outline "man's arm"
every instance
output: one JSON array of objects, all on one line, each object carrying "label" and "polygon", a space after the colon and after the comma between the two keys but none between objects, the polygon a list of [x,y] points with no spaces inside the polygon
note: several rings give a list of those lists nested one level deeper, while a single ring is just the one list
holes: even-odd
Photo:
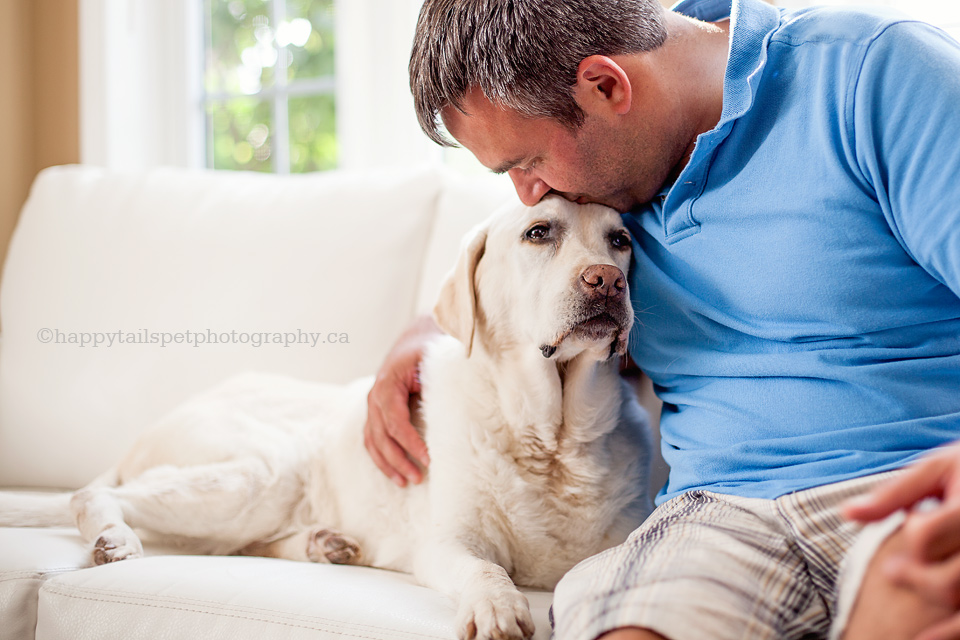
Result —
[{"label": "man's arm", "polygon": [[857,84],[851,119],[859,168],[874,192],[891,230],[913,259],[937,280],[960,296],[960,183],[956,176],[960,165],[960,110],[960,44],[938,29],[915,22],[907,21],[892,25],[872,44],[865,58]]},{"label": "man's arm", "polygon": [[[858,81],[853,119],[856,126],[856,148],[861,170],[873,188],[892,231],[913,259],[956,295],[960,296],[960,186],[955,176],[960,165],[960,150],[955,143],[960,131],[960,119],[956,107],[960,98],[960,48],[955,41],[932,27],[904,21],[888,28],[872,45]],[[880,574],[896,585],[949,612],[960,609],[960,441],[930,453],[891,481],[845,506],[845,516],[863,522],[877,521],[901,509],[911,509],[899,533],[903,544],[879,566]],[[926,629],[922,637],[960,637],[960,614],[951,614]],[[938,498],[941,503],[932,509],[912,509],[926,498]]]},{"label": "man's arm", "polygon": [[368,414],[364,429],[364,443],[369,454],[379,469],[400,487],[406,486],[408,481],[416,484],[422,481],[422,473],[413,460],[417,461],[424,467],[429,466],[429,456],[425,443],[411,423],[409,405],[410,397],[421,392],[418,372],[424,349],[429,340],[441,332],[430,315],[424,315],[417,319],[397,341],[381,366],[368,397]]}]

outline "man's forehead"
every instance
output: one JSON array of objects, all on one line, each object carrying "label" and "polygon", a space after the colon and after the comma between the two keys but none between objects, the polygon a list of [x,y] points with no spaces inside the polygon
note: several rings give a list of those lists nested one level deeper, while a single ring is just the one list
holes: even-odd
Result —
[{"label": "man's forehead", "polygon": [[441,118],[446,124],[448,120],[458,123],[489,122],[503,123],[512,122],[521,119],[519,112],[489,99],[478,89],[471,89],[463,97],[459,104],[449,104],[440,110]]},{"label": "man's forehead", "polygon": [[464,139],[469,139],[469,132],[470,126],[469,119],[469,115],[462,112],[456,107],[452,105],[448,105],[440,111],[440,118],[446,132],[448,138],[451,138],[462,146],[467,146]]},{"label": "man's forehead", "polygon": [[452,129],[462,128],[477,120],[476,113],[484,114],[484,104],[475,98],[471,98],[470,94],[467,94],[459,104],[449,104],[442,108],[440,112],[441,119],[448,130],[453,134]]},{"label": "man's forehead", "polygon": [[525,153],[517,144],[517,137],[513,132],[513,128],[508,124],[484,111],[477,113],[469,110],[465,113],[450,105],[441,112],[441,118],[449,136],[472,153],[486,167],[498,173],[503,173],[525,160]]}]

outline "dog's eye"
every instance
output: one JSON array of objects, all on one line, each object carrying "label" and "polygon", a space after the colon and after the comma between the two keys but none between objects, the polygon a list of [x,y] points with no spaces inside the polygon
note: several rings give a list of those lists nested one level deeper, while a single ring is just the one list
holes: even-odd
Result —
[{"label": "dog's eye", "polygon": [[544,223],[538,223],[528,229],[525,233],[525,239],[536,242],[547,240],[550,234],[550,226]]},{"label": "dog's eye", "polygon": [[627,232],[623,230],[618,230],[610,233],[610,243],[613,248],[620,249],[630,248],[631,244],[631,239]]}]

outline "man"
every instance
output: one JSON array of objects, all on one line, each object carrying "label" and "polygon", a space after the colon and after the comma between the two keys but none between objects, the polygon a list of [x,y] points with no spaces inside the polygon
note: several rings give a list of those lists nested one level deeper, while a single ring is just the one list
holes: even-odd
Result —
[{"label": "man", "polygon": [[[758,0],[688,0],[666,12],[653,0],[426,0],[409,66],[420,125],[433,140],[446,144],[438,122],[488,168],[510,174],[521,200],[530,205],[552,192],[577,202],[601,202],[622,211],[635,243],[630,285],[639,320],[629,348],[663,399],[662,450],[672,472],[654,514],[625,544],[579,565],[557,586],[555,608],[557,638],[812,638],[845,631],[844,638],[911,638],[921,631],[948,631],[958,601],[905,575],[903,553],[956,575],[957,545],[948,531],[911,526],[868,529],[843,518],[843,502],[861,496],[848,515],[875,520],[931,491],[919,473],[900,473],[900,489],[876,488],[896,470],[960,435],[960,73],[960,46],[936,29],[890,15],[834,10],[781,11]],[[420,347],[436,328],[424,319],[397,343],[370,395],[366,445],[376,463],[399,484],[419,480],[429,455],[407,422],[406,398],[415,391]],[[863,571],[839,569],[847,557],[861,560]],[[899,560],[899,580],[887,579],[889,560]],[[944,489],[944,514],[958,498]]]}]

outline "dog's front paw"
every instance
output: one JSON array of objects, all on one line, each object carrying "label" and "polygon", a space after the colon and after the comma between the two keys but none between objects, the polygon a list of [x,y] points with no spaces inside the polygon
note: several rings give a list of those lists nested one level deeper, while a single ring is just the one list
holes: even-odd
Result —
[{"label": "dog's front paw", "polygon": [[308,537],[307,557],[312,561],[317,562],[339,564],[357,564],[361,556],[361,550],[358,542],[352,538],[340,533],[325,529],[321,529],[311,533]]},{"label": "dog's front paw", "polygon": [[532,637],[535,629],[527,599],[516,588],[488,594],[475,598],[471,602],[462,601],[458,615],[457,632],[459,640],[521,640]]},{"label": "dog's front paw", "polygon": [[95,543],[93,553],[95,564],[100,565],[127,559],[143,557],[143,549],[140,540],[132,530],[125,526],[112,526],[102,531]]}]

